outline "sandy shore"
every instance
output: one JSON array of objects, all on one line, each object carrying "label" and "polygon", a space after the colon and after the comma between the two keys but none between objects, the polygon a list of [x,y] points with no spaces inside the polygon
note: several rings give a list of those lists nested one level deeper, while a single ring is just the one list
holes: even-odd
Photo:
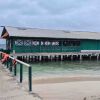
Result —
[{"label": "sandy shore", "polygon": [[96,75],[95,76],[85,75],[78,75],[74,76],[51,76],[37,77],[33,78],[33,91],[39,95],[43,100],[100,100],[100,76]]},{"label": "sandy shore", "polygon": [[84,81],[100,81],[100,76],[98,75],[93,76],[89,75],[81,75],[69,76],[63,75],[65,76],[47,76],[37,77],[33,77],[33,84],[45,84],[54,83],[58,83],[71,82]]}]

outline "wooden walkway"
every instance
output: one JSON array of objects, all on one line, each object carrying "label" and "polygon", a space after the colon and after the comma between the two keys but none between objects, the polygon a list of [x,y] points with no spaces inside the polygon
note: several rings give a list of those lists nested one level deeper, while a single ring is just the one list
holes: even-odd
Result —
[{"label": "wooden walkway", "polygon": [[19,53],[11,54],[11,56],[14,56],[12,57],[17,58],[21,60],[22,61],[28,62],[43,61],[55,61],[60,60],[58,61],[68,60],[72,60],[70,61],[77,60],[81,60],[79,61],[84,60],[84,56],[86,60],[87,57],[90,61],[91,59],[91,58],[95,57],[96,60],[100,60],[100,52],[94,52],[90,51],[92,52],[68,52],[64,53],[66,52],[58,53]]},{"label": "wooden walkway", "polygon": [[37,98],[39,97],[34,97],[34,95],[30,94],[28,91],[24,91],[26,90],[20,86],[14,78],[15,77],[12,77],[10,73],[1,65],[1,62],[0,65],[0,100],[41,100]]},{"label": "wooden walkway", "polygon": [[99,55],[100,53],[100,52],[69,52],[55,53],[51,53],[47,52],[49,53],[17,53],[13,54],[13,53],[9,55],[17,57],[15,56],[27,56],[31,55],[36,56],[49,56],[62,55],[62,56],[65,55],[69,55],[67,56],[72,55]]}]

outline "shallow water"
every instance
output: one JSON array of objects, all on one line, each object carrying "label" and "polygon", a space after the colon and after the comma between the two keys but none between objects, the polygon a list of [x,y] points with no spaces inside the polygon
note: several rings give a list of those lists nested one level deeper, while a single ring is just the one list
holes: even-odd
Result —
[{"label": "shallow water", "polygon": [[[31,64],[32,66],[32,70],[33,76],[50,76],[54,75],[52,76],[67,75],[100,75],[100,61],[80,61],[82,62],[78,61],[73,61],[75,62],[69,61],[64,61],[62,62],[51,62],[37,63]],[[24,66],[23,68],[24,72],[24,75],[27,75],[28,71],[28,68]],[[17,69],[19,73],[19,68],[17,68]]]}]

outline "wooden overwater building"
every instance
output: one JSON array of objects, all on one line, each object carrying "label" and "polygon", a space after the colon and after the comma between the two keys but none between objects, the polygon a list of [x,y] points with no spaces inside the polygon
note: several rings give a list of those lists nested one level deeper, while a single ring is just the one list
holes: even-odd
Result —
[{"label": "wooden overwater building", "polygon": [[14,27],[8,26],[4,26],[3,29],[1,36],[2,38],[6,39],[6,49],[9,50],[11,55],[16,57],[20,59],[21,60],[27,60],[32,62],[33,61],[41,61],[64,60],[81,60],[85,58],[86,59],[90,59],[95,58],[98,60],[100,56],[100,33],[96,32],[87,32],[75,31],[57,30],[46,29],[30,28]]}]

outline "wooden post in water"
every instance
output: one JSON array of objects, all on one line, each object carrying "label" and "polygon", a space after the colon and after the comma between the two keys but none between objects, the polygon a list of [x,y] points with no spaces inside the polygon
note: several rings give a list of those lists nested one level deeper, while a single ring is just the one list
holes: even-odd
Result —
[{"label": "wooden post in water", "polygon": [[91,59],[91,54],[90,56],[90,61]]},{"label": "wooden post in water", "polygon": [[27,56],[25,58],[27,63]]},{"label": "wooden post in water", "polygon": [[38,63],[39,61],[39,55],[38,57]]},{"label": "wooden post in water", "polygon": [[80,61],[82,61],[82,55],[80,55]]},{"label": "wooden post in water", "polygon": [[25,62],[25,57],[24,56],[22,57],[24,62]]},{"label": "wooden post in water", "polygon": [[61,62],[63,59],[63,55],[61,55]]},{"label": "wooden post in water", "polygon": [[64,56],[63,54],[62,59],[64,62]]},{"label": "wooden post in water", "polygon": [[51,54],[50,56],[50,60],[51,62],[53,58]]},{"label": "wooden post in water", "polygon": [[41,54],[39,57],[39,61],[41,61]]},{"label": "wooden post in water", "polygon": [[73,55],[71,55],[71,61],[73,61]]},{"label": "wooden post in water", "polygon": [[99,53],[97,56],[97,62],[99,59]]},{"label": "wooden post in water", "polygon": [[35,61],[34,60],[33,55],[32,56],[32,61],[31,62]]}]

